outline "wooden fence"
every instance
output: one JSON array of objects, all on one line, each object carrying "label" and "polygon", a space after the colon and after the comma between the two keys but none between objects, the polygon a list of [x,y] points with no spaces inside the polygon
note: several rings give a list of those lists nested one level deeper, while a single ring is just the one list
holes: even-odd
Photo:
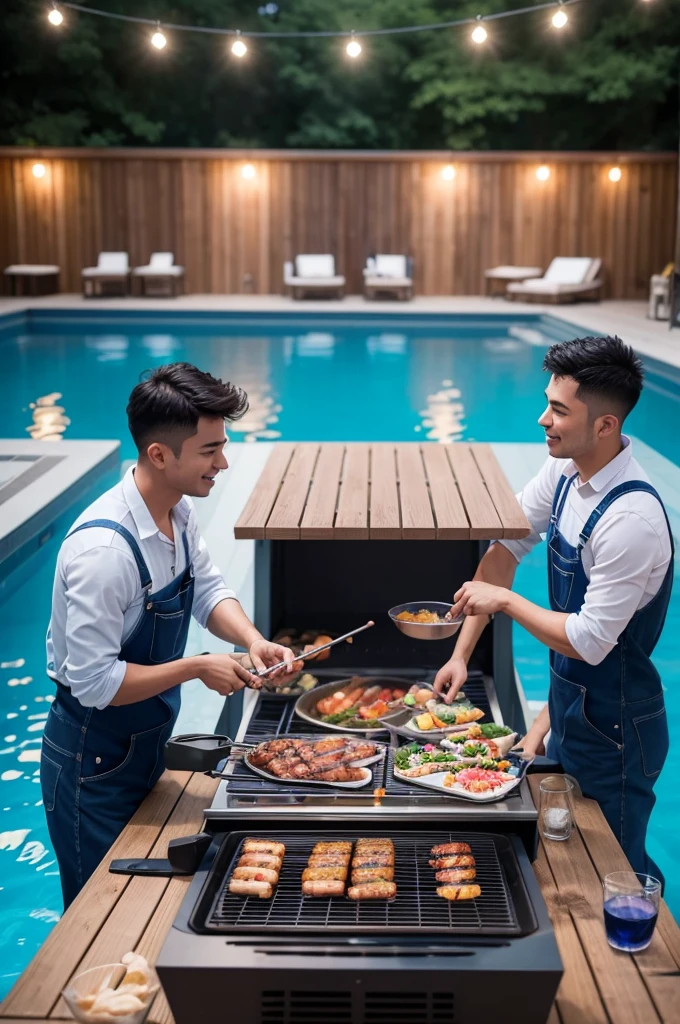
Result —
[{"label": "wooden fence", "polygon": [[[133,264],[147,263],[152,250],[171,250],[187,270],[187,291],[222,293],[274,293],[282,291],[282,262],[297,252],[333,252],[352,292],[361,291],[361,268],[371,251],[406,252],[414,257],[417,293],[430,295],[479,294],[484,287],[483,269],[502,263],[546,266],[555,255],[600,256],[604,262],[607,297],[646,298],[649,278],[674,258],[678,154],[548,153],[427,153],[192,150],[38,150],[1,148],[0,153],[0,265],[19,262],[60,264],[63,290],[79,291],[81,267],[94,264],[99,250],[127,250]],[[542,163],[550,169],[548,180],[540,181],[535,173]],[[46,169],[44,176],[35,178],[32,167],[39,161]],[[621,180],[611,181],[608,171],[620,166]],[[454,167],[454,178],[441,174],[446,166]]]}]

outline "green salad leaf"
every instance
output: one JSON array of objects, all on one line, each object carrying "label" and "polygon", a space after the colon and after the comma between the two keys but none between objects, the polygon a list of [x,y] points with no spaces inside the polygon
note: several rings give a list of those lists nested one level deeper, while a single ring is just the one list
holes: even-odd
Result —
[{"label": "green salad leaf", "polygon": [[494,723],[487,723],[479,726],[482,732],[482,735],[487,739],[495,739],[500,737],[509,735],[514,731],[506,726],[501,726]]}]

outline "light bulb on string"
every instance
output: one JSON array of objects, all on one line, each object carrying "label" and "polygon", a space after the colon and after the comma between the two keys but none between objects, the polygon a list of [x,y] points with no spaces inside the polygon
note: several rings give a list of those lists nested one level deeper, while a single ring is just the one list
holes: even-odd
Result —
[{"label": "light bulb on string", "polygon": [[240,37],[240,33],[238,33],[236,38],[231,47],[232,54],[238,58],[242,58],[248,53],[248,48],[244,41]]},{"label": "light bulb on string", "polygon": [[559,0],[559,8],[552,17],[552,26],[557,29],[561,29],[567,25],[569,19],[567,14],[562,7],[561,0]]},{"label": "light bulb on string", "polygon": [[158,50],[164,49],[167,43],[166,37],[161,30],[160,23],[157,22],[156,30],[151,37],[151,45]]},{"label": "light bulb on string", "polygon": [[487,40],[488,36],[487,31],[481,22],[482,22],[482,17],[478,16],[477,20],[478,24],[471,33],[471,37],[474,42],[479,45],[483,44]]},{"label": "light bulb on string", "polygon": [[352,37],[346,47],[346,53],[350,58],[355,59],[359,57],[362,52],[362,47],[358,40],[356,40],[352,32]]},{"label": "light bulb on string", "polygon": [[61,26],[64,20],[63,14],[61,12],[54,4],[48,15],[48,22],[55,27]]}]

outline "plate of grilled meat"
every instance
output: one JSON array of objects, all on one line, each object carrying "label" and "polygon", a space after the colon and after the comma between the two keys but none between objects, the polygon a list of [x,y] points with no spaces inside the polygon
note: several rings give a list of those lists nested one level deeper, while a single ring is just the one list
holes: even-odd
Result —
[{"label": "plate of grilled meat", "polygon": [[368,766],[384,757],[385,746],[370,740],[351,735],[322,737],[298,735],[274,738],[262,741],[244,755],[244,763],[254,772],[272,781],[330,786],[344,788],[360,788],[372,782],[373,773]]}]

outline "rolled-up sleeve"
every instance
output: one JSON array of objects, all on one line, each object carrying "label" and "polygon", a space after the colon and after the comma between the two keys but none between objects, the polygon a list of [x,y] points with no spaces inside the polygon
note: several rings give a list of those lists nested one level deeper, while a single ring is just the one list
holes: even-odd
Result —
[{"label": "rolled-up sleeve", "polygon": [[532,529],[527,537],[515,540],[502,540],[496,541],[505,547],[519,563],[541,540],[541,535],[546,533],[549,525],[554,494],[565,463],[549,457],[537,475],[529,481],[516,497]]},{"label": "rolled-up sleeve", "polygon": [[192,559],[195,582],[192,613],[197,622],[204,628],[211,613],[218,603],[226,599],[236,599],[236,593],[227,587],[221,572],[212,562],[205,542],[199,533],[195,514],[192,509],[187,525],[187,531]]},{"label": "rolled-up sleeve", "polygon": [[123,681],[127,667],[127,663],[118,659],[122,644],[125,611],[133,601],[138,585],[138,573],[134,560],[128,555],[109,546],[90,549],[73,557],[64,568],[66,615],[65,631],[66,659],[61,671],[72,693],[83,706],[103,709],[109,705]]},{"label": "rolled-up sleeve", "polygon": [[599,665],[616,645],[620,636],[641,604],[652,569],[665,560],[662,543],[653,526],[634,511],[604,517],[590,540],[594,560],[584,602],[579,612],[568,615],[565,624],[567,639],[583,660],[592,665]]}]

